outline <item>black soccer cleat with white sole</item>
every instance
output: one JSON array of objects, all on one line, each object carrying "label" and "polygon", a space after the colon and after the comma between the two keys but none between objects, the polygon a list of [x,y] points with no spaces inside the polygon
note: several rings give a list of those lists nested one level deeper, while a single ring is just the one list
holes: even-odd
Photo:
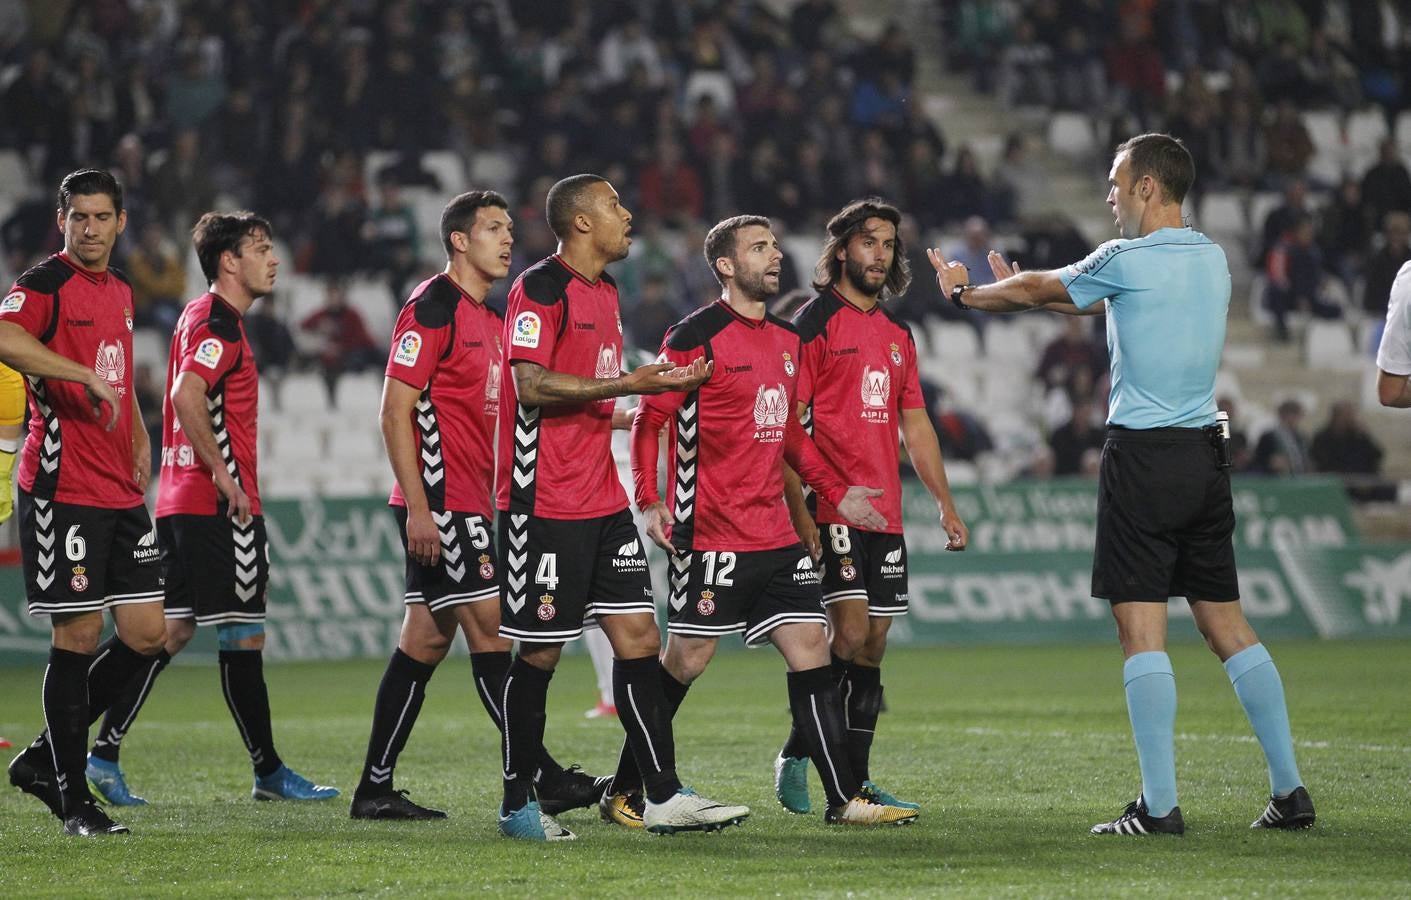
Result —
[{"label": "black soccer cleat with white sole", "polygon": [[129,833],[128,827],[113,821],[92,799],[79,804],[74,812],[64,818],[64,831],[66,835],[85,837],[113,834],[124,834]]},{"label": "black soccer cleat with white sole", "polygon": [[1166,834],[1179,836],[1184,834],[1185,828],[1183,818],[1179,807],[1174,807],[1167,815],[1158,818],[1150,815],[1143,796],[1128,804],[1123,813],[1112,822],[1100,823],[1091,827],[1090,834],[1112,834],[1132,836]]},{"label": "black soccer cleat with white sole", "polygon": [[399,789],[389,793],[365,796],[354,795],[350,810],[350,817],[354,819],[369,820],[398,820],[415,821],[438,820],[448,818],[444,811],[424,807],[410,800],[407,791]]},{"label": "black soccer cleat with white sole", "polygon": [[13,759],[8,768],[8,779],[13,786],[41,800],[57,819],[64,820],[62,801],[57,786],[57,779],[51,764],[43,765],[36,764],[27,749]]},{"label": "black soccer cleat with white sole", "polygon": [[543,775],[535,787],[535,792],[541,811],[547,815],[554,816],[573,809],[594,806],[599,802],[611,781],[611,776],[593,776],[583,771],[579,765],[575,764],[557,773]]},{"label": "black soccer cleat with white sole", "polygon": [[1256,829],[1271,828],[1290,830],[1306,829],[1312,826],[1316,819],[1313,803],[1305,787],[1300,786],[1285,797],[1271,797],[1265,810],[1249,827]]}]

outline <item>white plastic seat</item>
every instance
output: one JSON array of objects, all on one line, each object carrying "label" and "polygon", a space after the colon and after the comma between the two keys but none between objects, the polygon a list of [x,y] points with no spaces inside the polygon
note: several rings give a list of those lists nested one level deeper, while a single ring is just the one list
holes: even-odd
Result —
[{"label": "white plastic seat", "polygon": [[440,183],[440,194],[446,197],[455,196],[466,189],[466,170],[462,159],[455,151],[443,150],[436,150],[424,153],[421,160],[422,167],[434,174]]},{"label": "white plastic seat", "polygon": [[960,323],[939,321],[931,325],[933,352],[944,364],[955,364],[978,359],[981,354],[980,341],[973,327]]},{"label": "white plastic seat", "polygon": [[1095,150],[1097,142],[1090,120],[1084,114],[1072,112],[1055,112],[1049,119],[1047,134],[1048,147],[1054,152],[1074,160],[1086,160],[1091,157]]},{"label": "white plastic seat", "polygon": [[1304,338],[1304,361],[1308,367],[1348,371],[1359,369],[1363,366],[1363,357],[1357,351],[1350,329],[1343,321],[1312,319],[1308,323]]},{"label": "white plastic seat", "polygon": [[1244,214],[1244,207],[1239,196],[1232,192],[1219,191],[1206,194],[1196,217],[1201,229],[1205,233],[1219,232],[1243,235],[1247,229]]},{"label": "white plastic seat", "polygon": [[374,421],[379,411],[384,379],[379,373],[372,371],[345,374],[340,377],[335,386],[335,406],[338,411],[346,416],[362,420],[372,417]]}]

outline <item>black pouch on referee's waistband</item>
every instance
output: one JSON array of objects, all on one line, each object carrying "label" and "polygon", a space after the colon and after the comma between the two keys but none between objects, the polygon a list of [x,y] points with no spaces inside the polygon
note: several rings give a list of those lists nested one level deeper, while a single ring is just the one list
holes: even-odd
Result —
[{"label": "black pouch on referee's waistband", "polygon": [[1216,412],[1216,422],[1212,425],[1206,426],[1204,430],[1216,452],[1217,466],[1222,469],[1231,467],[1230,430],[1229,415],[1226,411],[1220,410]]}]

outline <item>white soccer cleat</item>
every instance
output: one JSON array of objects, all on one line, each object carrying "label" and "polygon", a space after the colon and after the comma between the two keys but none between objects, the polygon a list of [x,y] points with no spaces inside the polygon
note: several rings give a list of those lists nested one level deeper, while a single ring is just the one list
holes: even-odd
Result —
[{"label": "white soccer cleat", "polygon": [[739,825],[750,813],[749,807],[724,805],[699,796],[692,789],[683,787],[667,801],[658,804],[647,801],[643,818],[646,830],[654,834],[667,835],[683,831],[716,831],[732,825]]}]

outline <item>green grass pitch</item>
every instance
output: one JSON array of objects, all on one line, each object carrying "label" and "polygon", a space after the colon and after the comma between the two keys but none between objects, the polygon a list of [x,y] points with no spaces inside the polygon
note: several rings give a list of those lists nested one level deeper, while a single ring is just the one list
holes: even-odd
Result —
[{"label": "green grass pitch", "polygon": [[[602,825],[585,809],[561,817],[581,838],[572,845],[522,845],[496,835],[497,739],[471,690],[467,660],[453,657],[438,671],[397,777],[414,798],[450,811],[441,823],[363,823],[347,819],[347,798],[320,804],[257,804],[249,798],[250,772],[211,666],[177,665],[164,675],[123,749],[130,785],[153,805],[117,813],[134,834],[103,840],[69,840],[36,801],[8,787],[0,795],[0,885],[5,896],[470,896],[1050,896],[1411,896],[1411,654],[1404,643],[1283,642],[1271,647],[1285,680],[1302,771],[1318,807],[1318,825],[1303,833],[1250,831],[1268,789],[1262,757],[1219,664],[1202,646],[1181,643],[1171,649],[1180,691],[1177,736],[1180,799],[1189,829],[1184,839],[1089,837],[1088,825],[1117,813],[1140,789],[1114,646],[895,649],[885,672],[889,703],[874,751],[874,777],[897,794],[924,804],[919,823],[907,829],[843,830],[784,812],[773,800],[770,763],[788,727],[782,662],[773,651],[722,654],[692,690],[676,722],[682,778],[708,796],[750,805],[755,813],[743,827],[718,834],[661,838]],[[278,747],[296,770],[351,791],[361,763],[381,661],[273,665],[268,669]],[[586,657],[566,658],[551,689],[548,741],[560,760],[608,772],[622,736],[618,724],[582,718],[595,693]],[[0,669],[0,732],[18,743],[39,728],[38,669]]]}]

